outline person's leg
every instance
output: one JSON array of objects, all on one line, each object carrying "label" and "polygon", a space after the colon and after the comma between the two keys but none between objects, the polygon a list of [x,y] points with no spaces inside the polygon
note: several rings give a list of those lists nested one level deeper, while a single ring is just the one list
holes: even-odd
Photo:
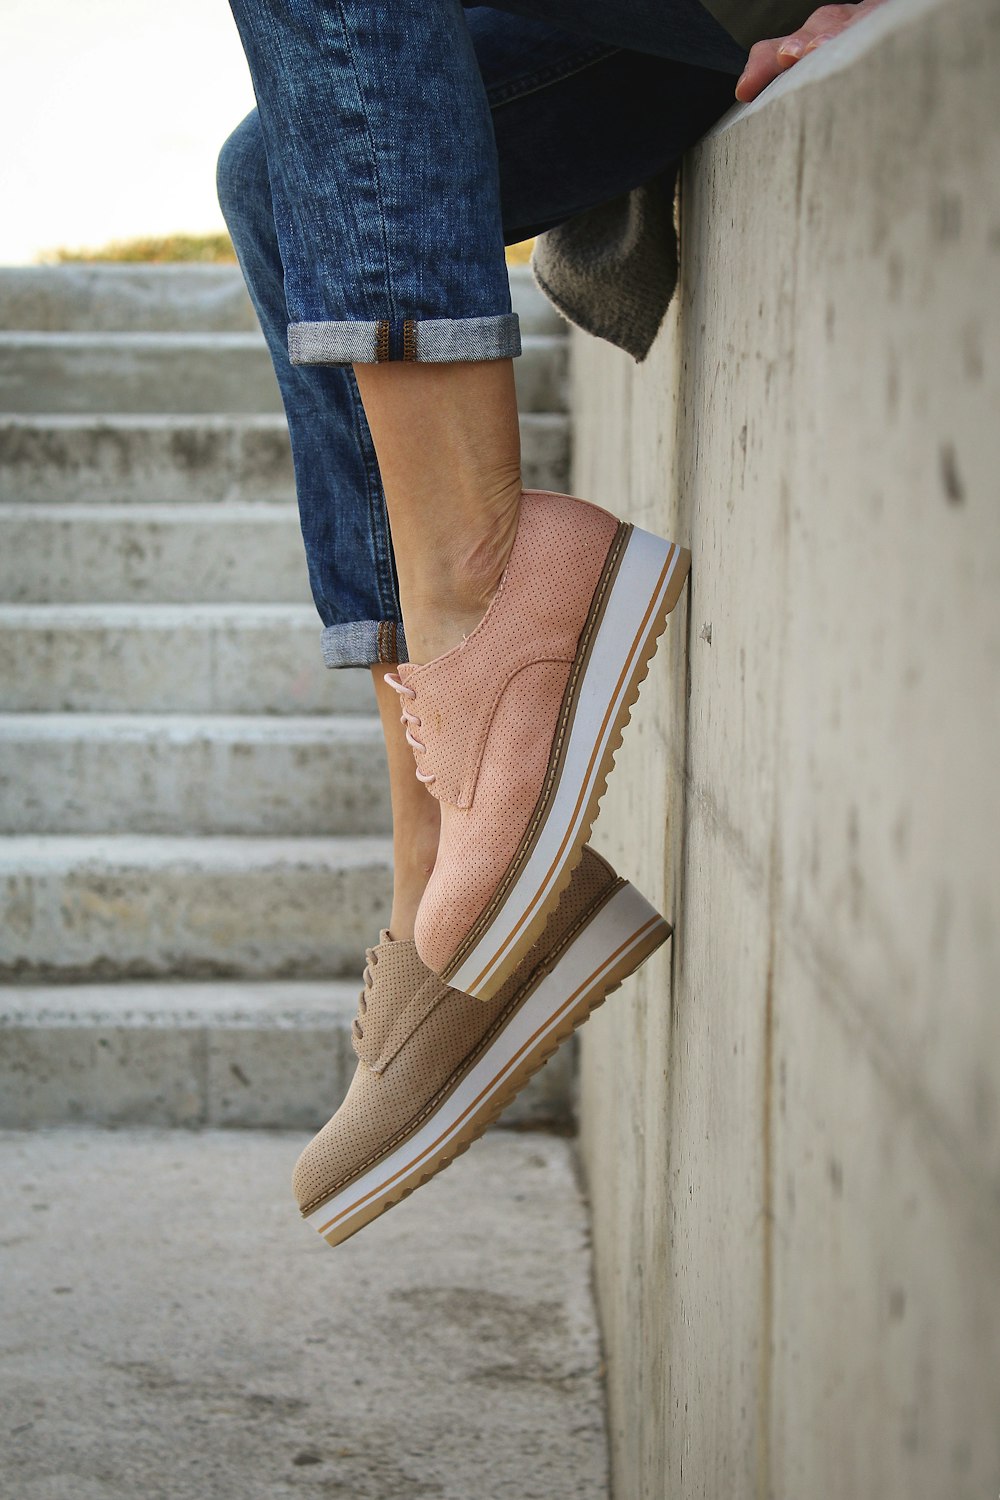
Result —
[{"label": "person's leg", "polygon": [[[495,204],[488,229],[496,248],[494,276],[465,287],[467,257],[460,251],[457,266],[437,272],[439,287],[389,286],[389,305],[370,300],[372,268],[355,255],[356,279],[348,286],[351,255],[330,264],[346,240],[342,220],[371,232],[410,235],[411,215],[393,231],[393,188],[365,172],[349,130],[317,153],[285,148],[336,123],[346,94],[353,100],[354,125],[372,81],[357,74],[346,28],[328,27],[315,7],[236,6],[262,100],[277,88],[285,112],[271,122],[271,160],[268,164],[260,116],[256,111],[225,147],[220,163],[220,196],[274,361],[288,417],[310,577],[324,624],[326,657],[331,666],[383,660],[388,667],[407,654],[402,631],[393,627],[399,613],[380,479],[367,423],[351,372],[325,360],[348,360],[367,337],[378,358],[384,334],[390,353],[399,353],[399,317],[386,326],[385,312],[488,311],[484,319],[418,322],[416,335],[425,355],[515,352],[516,343]],[[437,850],[439,806],[414,779],[410,753],[398,730],[398,705],[376,667],[373,672],[386,739],[393,813],[394,879],[390,930],[395,938],[411,937],[416,909]],[[485,386],[498,375],[508,386],[490,484],[501,469],[508,475],[497,496],[520,500],[517,424],[509,360],[467,366],[422,365],[439,387],[454,386],[459,368],[480,371]],[[479,560],[478,619],[495,587],[509,546],[500,505],[496,531],[487,526],[483,548],[456,552],[454,574]],[[404,418],[411,444],[403,446],[402,463],[412,469],[414,435],[421,451],[441,452],[450,441],[459,477],[472,446],[457,429],[431,431],[431,411],[423,398],[419,422]],[[397,519],[406,584],[412,579],[421,541],[407,541],[409,487],[398,480],[393,444],[386,444],[381,461],[404,508]],[[477,72],[466,65],[463,86],[446,89],[468,138],[470,89],[477,96],[481,135],[490,127]],[[395,132],[389,118],[381,151],[389,163],[424,136],[422,130]],[[425,39],[427,56],[408,59],[419,74],[423,63],[433,81],[447,47],[440,34]],[[448,617],[449,595],[440,578],[417,621]],[[404,180],[423,184],[431,203],[441,187],[425,181],[434,159],[423,152]],[[479,516],[479,490],[455,485],[455,501],[465,504],[470,530]],[[453,240],[446,219],[428,233],[437,263]],[[480,151],[469,155],[470,197],[482,194]],[[459,155],[453,134],[442,158],[451,174]],[[442,637],[431,635],[414,650],[436,654]],[[449,195],[454,212],[471,224],[476,214]],[[446,554],[432,528],[424,526],[435,558]],[[292,324],[295,363],[289,362],[285,343]],[[462,530],[449,522],[445,527],[449,547]],[[459,625],[468,619],[457,596],[453,602]],[[500,538],[500,555],[491,563],[493,536]],[[472,456],[482,461],[487,449],[480,439]],[[443,28],[445,35],[462,18],[452,15]],[[394,390],[389,386],[384,404],[393,407]],[[484,390],[481,411],[494,405]],[[397,375],[407,359],[384,372]],[[352,192],[352,149],[357,175]],[[286,45],[271,46],[279,32]]]},{"label": "person's leg", "polygon": [[[498,156],[504,241],[513,243],[669,170],[732,102],[732,79],[742,65],[743,53],[695,0],[674,0],[669,44],[683,60],[598,44],[525,16],[524,11],[566,11],[560,0],[531,0],[516,16],[483,6],[469,10],[468,23],[491,109]],[[496,589],[511,549],[519,515],[520,477],[515,394],[510,363],[358,366],[356,371],[385,483],[411,662],[424,663],[444,653],[476,627]],[[597,26],[603,36],[626,30],[666,50],[668,33],[654,28],[641,5]],[[573,2],[574,15],[589,9]],[[414,464],[415,446],[423,458]]]},{"label": "person's leg", "polygon": [[[655,642],[679,593],[689,560],[684,550],[614,525],[582,502],[532,496],[520,522],[501,596],[462,646],[421,667],[401,669],[398,680],[419,772],[442,802],[442,847],[416,921],[420,957],[451,985],[489,1000],[531,941],[544,931],[594,818],[624,725]],[[721,34],[725,68],[703,68],[662,57],[611,52],[565,74],[556,88],[543,85],[530,58],[521,60],[520,76],[500,78],[484,67],[498,145],[505,234],[509,239],[547,226],[661,173],[669,168],[727,107],[742,54]]]},{"label": "person's leg", "polygon": [[[380,462],[398,561],[402,610],[413,660],[425,660],[457,643],[479,619],[503,569],[516,530],[520,492],[517,428],[512,372],[502,367],[519,348],[503,272],[496,157],[489,104],[459,0],[411,0],[332,7],[275,0],[232,0],[259,98],[285,276],[292,360],[310,363],[355,362],[372,437]],[[593,27],[590,38],[567,38],[582,57],[635,36],[646,47],[668,35],[684,56],[718,43],[712,20],[691,0],[674,0],[672,25],[661,7],[634,0],[603,21],[601,6],[534,0],[513,9]],[[469,369],[442,372],[431,364],[470,361]],[[419,366],[410,372],[380,367],[396,360]],[[480,358],[498,362],[502,368],[475,368]]]},{"label": "person's leg", "polygon": [[604,0],[491,0],[489,7],[467,0],[471,21],[484,12],[500,13],[531,25],[543,24],[549,31],[572,37],[577,45],[584,39],[607,50],[623,50],[739,76],[748,54],[698,0],[616,0],[612,6]]},{"label": "person's leg", "polygon": [[[665,171],[728,104],[728,75],[584,40],[535,21],[476,6],[467,19],[487,95],[499,156],[503,237],[517,240]],[[329,666],[393,662],[406,655],[383,492],[372,440],[356,386],[346,368],[318,363],[291,364],[286,347],[289,313],[262,127],[255,110],[223,147],[219,168],[219,194],[271,353],[288,417],[310,581],[325,628],[324,649]],[[483,491],[500,544],[461,548],[464,527],[448,525],[448,505],[436,503],[433,485],[416,506],[412,540],[401,517],[403,571],[419,605],[447,607],[453,595],[447,574],[464,565],[470,576],[473,611],[481,612],[507,539],[490,500],[509,491],[516,462],[512,390],[506,361],[487,364],[365,367],[361,376],[385,377],[385,386],[369,395],[370,403],[401,409],[398,422],[386,412],[383,462],[403,496],[423,478],[419,459],[445,452],[457,509]],[[658,10],[662,32],[678,55],[706,55],[713,68],[739,69],[742,54],[694,0],[676,0]],[[442,572],[427,589],[416,563],[423,535],[432,537],[431,560],[443,559]],[[452,388],[468,377],[470,398],[453,417]],[[423,379],[436,386],[432,400],[423,393]],[[502,415],[482,432],[494,411]],[[476,477],[466,488],[465,471]]]},{"label": "person's leg", "polygon": [[[604,47],[587,61],[539,88],[539,67],[554,67],[554,59],[513,53],[508,34],[511,28],[541,30],[537,24],[486,8],[470,11],[469,19],[478,55],[482,56],[500,167],[501,207],[505,241],[515,244],[653,180],[661,178],[672,199],[675,170],[682,157],[732,105],[732,87],[745,55],[705,11],[705,19],[718,33],[714,53],[700,30],[700,53],[716,58],[712,66],[621,48]],[[675,11],[699,10],[695,0],[673,0],[660,8],[665,18]],[[678,52],[693,50],[693,38],[686,32],[677,40]],[[555,47],[561,34],[549,31],[550,45]],[[534,53],[542,47],[542,37],[536,37]]]},{"label": "person's leg", "polygon": [[288,423],[295,473],[295,485],[311,590],[323,625],[322,650],[328,667],[391,665],[406,656],[388,522],[378,465],[357,386],[349,366],[290,363],[287,346],[288,310],[267,158],[259,116],[255,109],[235,130],[220,151],[217,176],[218,197],[273,363]]},{"label": "person's leg", "polygon": [[505,269],[494,139],[488,103],[460,0],[370,0],[331,6],[273,0],[231,0],[258,97],[285,282],[290,358],[297,364],[354,364],[383,480],[400,576],[402,613],[411,657],[448,648],[479,618],[494,591],[512,542],[520,496],[519,440],[510,360],[521,349]]},{"label": "person's leg", "polygon": [[[732,78],[742,65],[743,53],[696,0],[674,0],[670,7],[633,2],[613,10],[574,0],[529,0],[505,8],[470,7],[467,20],[492,115],[499,165],[504,242],[518,241],[671,168],[686,148],[732,103]],[[385,482],[411,663],[426,663],[459,642],[482,618],[510,555],[519,514],[520,481],[514,385],[508,362],[459,366],[358,366],[356,370]],[[650,54],[621,51],[623,41],[650,46]],[[415,444],[423,455],[419,466],[412,461]]]},{"label": "person's leg", "polygon": [[[360,1065],[347,1100],[299,1161],[294,1185],[303,1211],[334,1244],[427,1179],[481,1132],[500,1100],[522,1086],[553,1048],[670,933],[663,919],[594,855],[584,851],[552,923],[490,1003],[473,1006],[466,995],[437,983],[420,967],[414,943],[388,942],[372,950],[354,1031]],[[267,174],[258,154],[255,173],[234,171],[242,153],[235,148],[224,155],[230,223],[272,348],[293,435],[297,480],[308,496],[307,512],[352,511],[365,488],[352,470],[348,486],[327,459],[324,442],[355,433],[370,456],[363,414],[345,384],[321,382],[344,371],[299,369],[294,379],[281,350],[280,329],[287,315]],[[396,697],[375,668],[377,694],[388,746],[393,801],[396,883],[390,936],[403,939],[438,840],[438,804],[413,777],[411,756],[395,724]],[[636,172],[635,139],[622,141],[602,172],[573,171],[573,142],[584,138],[568,94],[566,120],[567,161],[553,160],[548,183],[524,163],[507,182],[507,224],[556,221],[566,201],[586,206],[588,192],[628,185],[619,174]],[[389,550],[382,505],[368,505],[369,536],[349,528],[341,533],[348,553],[322,547],[323,526],[302,520],[317,603],[350,595],[352,583],[370,576]],[[513,41],[514,69],[484,64],[495,85],[493,108],[509,104],[502,131],[511,163],[517,161],[519,103],[587,65],[574,41],[569,52],[557,43],[548,65],[536,34],[525,49]],[[415,442],[453,443],[453,464],[469,463],[494,479],[506,462],[502,443],[485,463],[465,416],[433,426],[410,387],[401,387],[399,420]],[[340,659],[375,661],[400,636],[393,620],[381,621],[376,632],[360,630],[382,607],[382,595],[367,593],[353,622],[349,612],[328,626]],[[589,550],[571,535],[557,553],[557,573],[574,572]],[[641,172],[670,161],[677,133],[642,158]],[[440,383],[433,399],[444,410],[461,413],[461,394]],[[264,178],[256,215],[246,213],[247,183]],[[407,447],[389,448],[386,466],[403,477]],[[473,705],[490,687],[490,672],[474,683]],[[498,397],[487,386],[478,393],[486,405]],[[455,540],[439,528],[439,550]],[[329,430],[311,416],[324,410]],[[424,1123],[415,1135],[410,1128],[415,1117]]]},{"label": "person's leg", "polygon": [[512,363],[508,360],[489,363],[359,366],[356,373],[376,448],[388,506],[410,661],[424,663],[444,654],[479,624],[498,586],[516,534],[522,490],[518,420]]},{"label": "person's leg", "polygon": [[[427,647],[425,655],[460,638],[482,613],[492,571],[499,577],[510,536],[519,486],[509,485],[510,506],[505,509],[503,487],[496,505],[497,473],[503,473],[516,441],[516,419],[511,399],[506,414],[503,409],[504,380],[494,371],[474,401],[469,400],[470,381],[454,378],[444,388],[448,397],[436,402],[441,419],[429,429],[437,434],[429,456],[422,444],[413,445],[413,414],[430,403],[411,379],[405,384],[399,377],[405,373],[424,380],[433,376],[429,368],[406,372],[398,370],[371,372],[383,381],[372,404],[376,420],[376,446],[387,452],[386,469],[399,475],[400,492],[396,506],[402,520],[393,524],[403,537],[413,534],[407,552],[416,555],[411,574],[419,605],[426,601],[427,619],[441,629],[441,597],[455,604],[454,630]],[[382,319],[372,322],[330,319],[328,313],[318,319],[292,323],[289,333],[293,360],[309,362],[343,359],[349,347],[354,358],[429,360],[432,366],[446,357],[473,361],[482,353],[498,355],[495,324],[504,320],[485,313],[482,302],[478,304],[479,317],[440,320]],[[465,571],[467,584],[473,561],[480,565],[464,598],[450,587],[453,573]],[[346,278],[357,300],[343,305],[364,310],[356,269],[348,257]],[[415,504],[410,503],[414,472],[427,470],[431,480]],[[476,445],[462,435],[485,430],[488,463],[482,464]],[[471,456],[474,470],[469,484],[455,484],[455,469]],[[442,513],[442,524],[437,533],[426,525],[428,500]],[[384,112],[386,105],[377,82],[365,101],[368,106],[373,96]],[[336,44],[324,60],[332,73],[334,61],[344,62]],[[476,268],[475,235],[471,253],[460,258],[465,268]],[[269,15],[260,36],[269,37],[277,23],[275,15]],[[370,47],[373,40],[369,16],[367,33],[354,39]],[[420,264],[419,255],[404,264],[409,277]],[[447,437],[457,429],[461,442],[449,448]],[[312,289],[318,299],[330,290],[314,283]],[[412,292],[406,311],[421,310]],[[387,216],[397,236],[402,221]],[[315,50],[316,36],[311,33],[306,51]],[[378,162],[371,162],[371,176],[378,177]],[[471,536],[463,522],[479,527]],[[442,536],[450,539],[451,547],[441,547]],[[543,82],[537,76],[532,87],[537,91]],[[364,342],[371,335],[375,354]],[[390,512],[394,510],[394,495],[389,493]],[[279,226],[284,220],[279,206],[277,215]],[[374,227],[387,231],[385,220]],[[407,221],[413,223],[413,203]],[[291,49],[278,49],[284,58]],[[278,87],[280,103],[287,104]],[[307,90],[311,104],[315,91]],[[286,265],[286,292],[290,281]],[[509,92],[502,103],[511,103]],[[330,162],[320,163],[329,172]],[[394,459],[398,444],[400,461]],[[399,164],[390,159],[389,169]],[[446,461],[436,464],[442,453]]]},{"label": "person's leg", "polygon": [[412,939],[416,911],[437,852],[440,822],[438,804],[413,777],[412,755],[399,729],[397,697],[383,680],[407,654],[400,618],[385,505],[375,456],[360,399],[350,369],[317,365],[292,366],[285,345],[288,316],[263,139],[256,110],[238,127],[220,152],[218,175],[219,198],[255,308],[270,349],[288,421],[295,468],[296,487],[310,584],[323,625],[323,652],[329,666],[371,666],[386,745],[393,824],[393,893],[389,929],[394,939]]}]

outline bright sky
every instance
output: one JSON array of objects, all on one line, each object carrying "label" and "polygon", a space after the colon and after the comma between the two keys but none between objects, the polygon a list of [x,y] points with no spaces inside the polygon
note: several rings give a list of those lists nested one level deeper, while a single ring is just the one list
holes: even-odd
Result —
[{"label": "bright sky", "polygon": [[60,246],[94,248],[111,240],[150,234],[215,231],[224,227],[215,197],[214,174],[217,150],[231,129],[253,106],[253,93],[238,37],[226,0],[0,0],[0,265],[32,262],[40,251]]}]

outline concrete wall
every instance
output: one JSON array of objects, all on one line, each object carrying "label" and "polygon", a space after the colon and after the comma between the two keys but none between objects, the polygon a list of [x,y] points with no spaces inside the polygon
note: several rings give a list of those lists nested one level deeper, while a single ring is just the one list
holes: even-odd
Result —
[{"label": "concrete wall", "polygon": [[616,1500],[994,1500],[1000,1489],[1000,137],[1000,9],[995,0],[895,1],[787,77],[759,105],[732,115],[696,153],[685,176],[682,299],[643,368],[581,336],[576,345],[577,489],[693,547],[693,585],[656,660],[604,806],[596,841],[676,922],[675,943],[586,1028],[583,1070],[583,1154],[593,1202],[598,1284],[607,1342]]}]

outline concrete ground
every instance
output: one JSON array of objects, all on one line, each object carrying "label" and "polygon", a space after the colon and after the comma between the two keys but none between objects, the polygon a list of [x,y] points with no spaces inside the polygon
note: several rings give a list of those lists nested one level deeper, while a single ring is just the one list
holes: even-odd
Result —
[{"label": "concrete ground", "polygon": [[289,1133],[66,1129],[0,1134],[0,1241],[4,1267],[0,1293],[0,1493],[8,1500],[273,1500],[288,1496],[383,1500],[596,1500],[607,1495],[605,1434],[599,1346],[591,1297],[587,1220],[574,1176],[571,1143],[548,1135],[494,1131],[443,1175],[335,1251],[299,1220],[289,1193],[289,1172],[305,1136]]}]

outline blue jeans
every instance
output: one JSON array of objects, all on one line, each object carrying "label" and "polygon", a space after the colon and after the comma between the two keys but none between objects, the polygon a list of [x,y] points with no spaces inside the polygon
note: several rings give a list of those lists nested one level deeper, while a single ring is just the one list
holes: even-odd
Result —
[{"label": "blue jeans", "polygon": [[326,664],[340,667],[406,660],[387,513],[374,451],[351,364],[391,359],[442,361],[508,358],[521,351],[517,319],[512,311],[503,248],[658,176],[672,187],[677,160],[729,106],[746,54],[695,0],[528,0],[492,7],[428,0],[231,0],[259,104],[222,147],[218,175],[219,199],[273,360],[288,420],[311,588],[324,628],[322,642]]}]

